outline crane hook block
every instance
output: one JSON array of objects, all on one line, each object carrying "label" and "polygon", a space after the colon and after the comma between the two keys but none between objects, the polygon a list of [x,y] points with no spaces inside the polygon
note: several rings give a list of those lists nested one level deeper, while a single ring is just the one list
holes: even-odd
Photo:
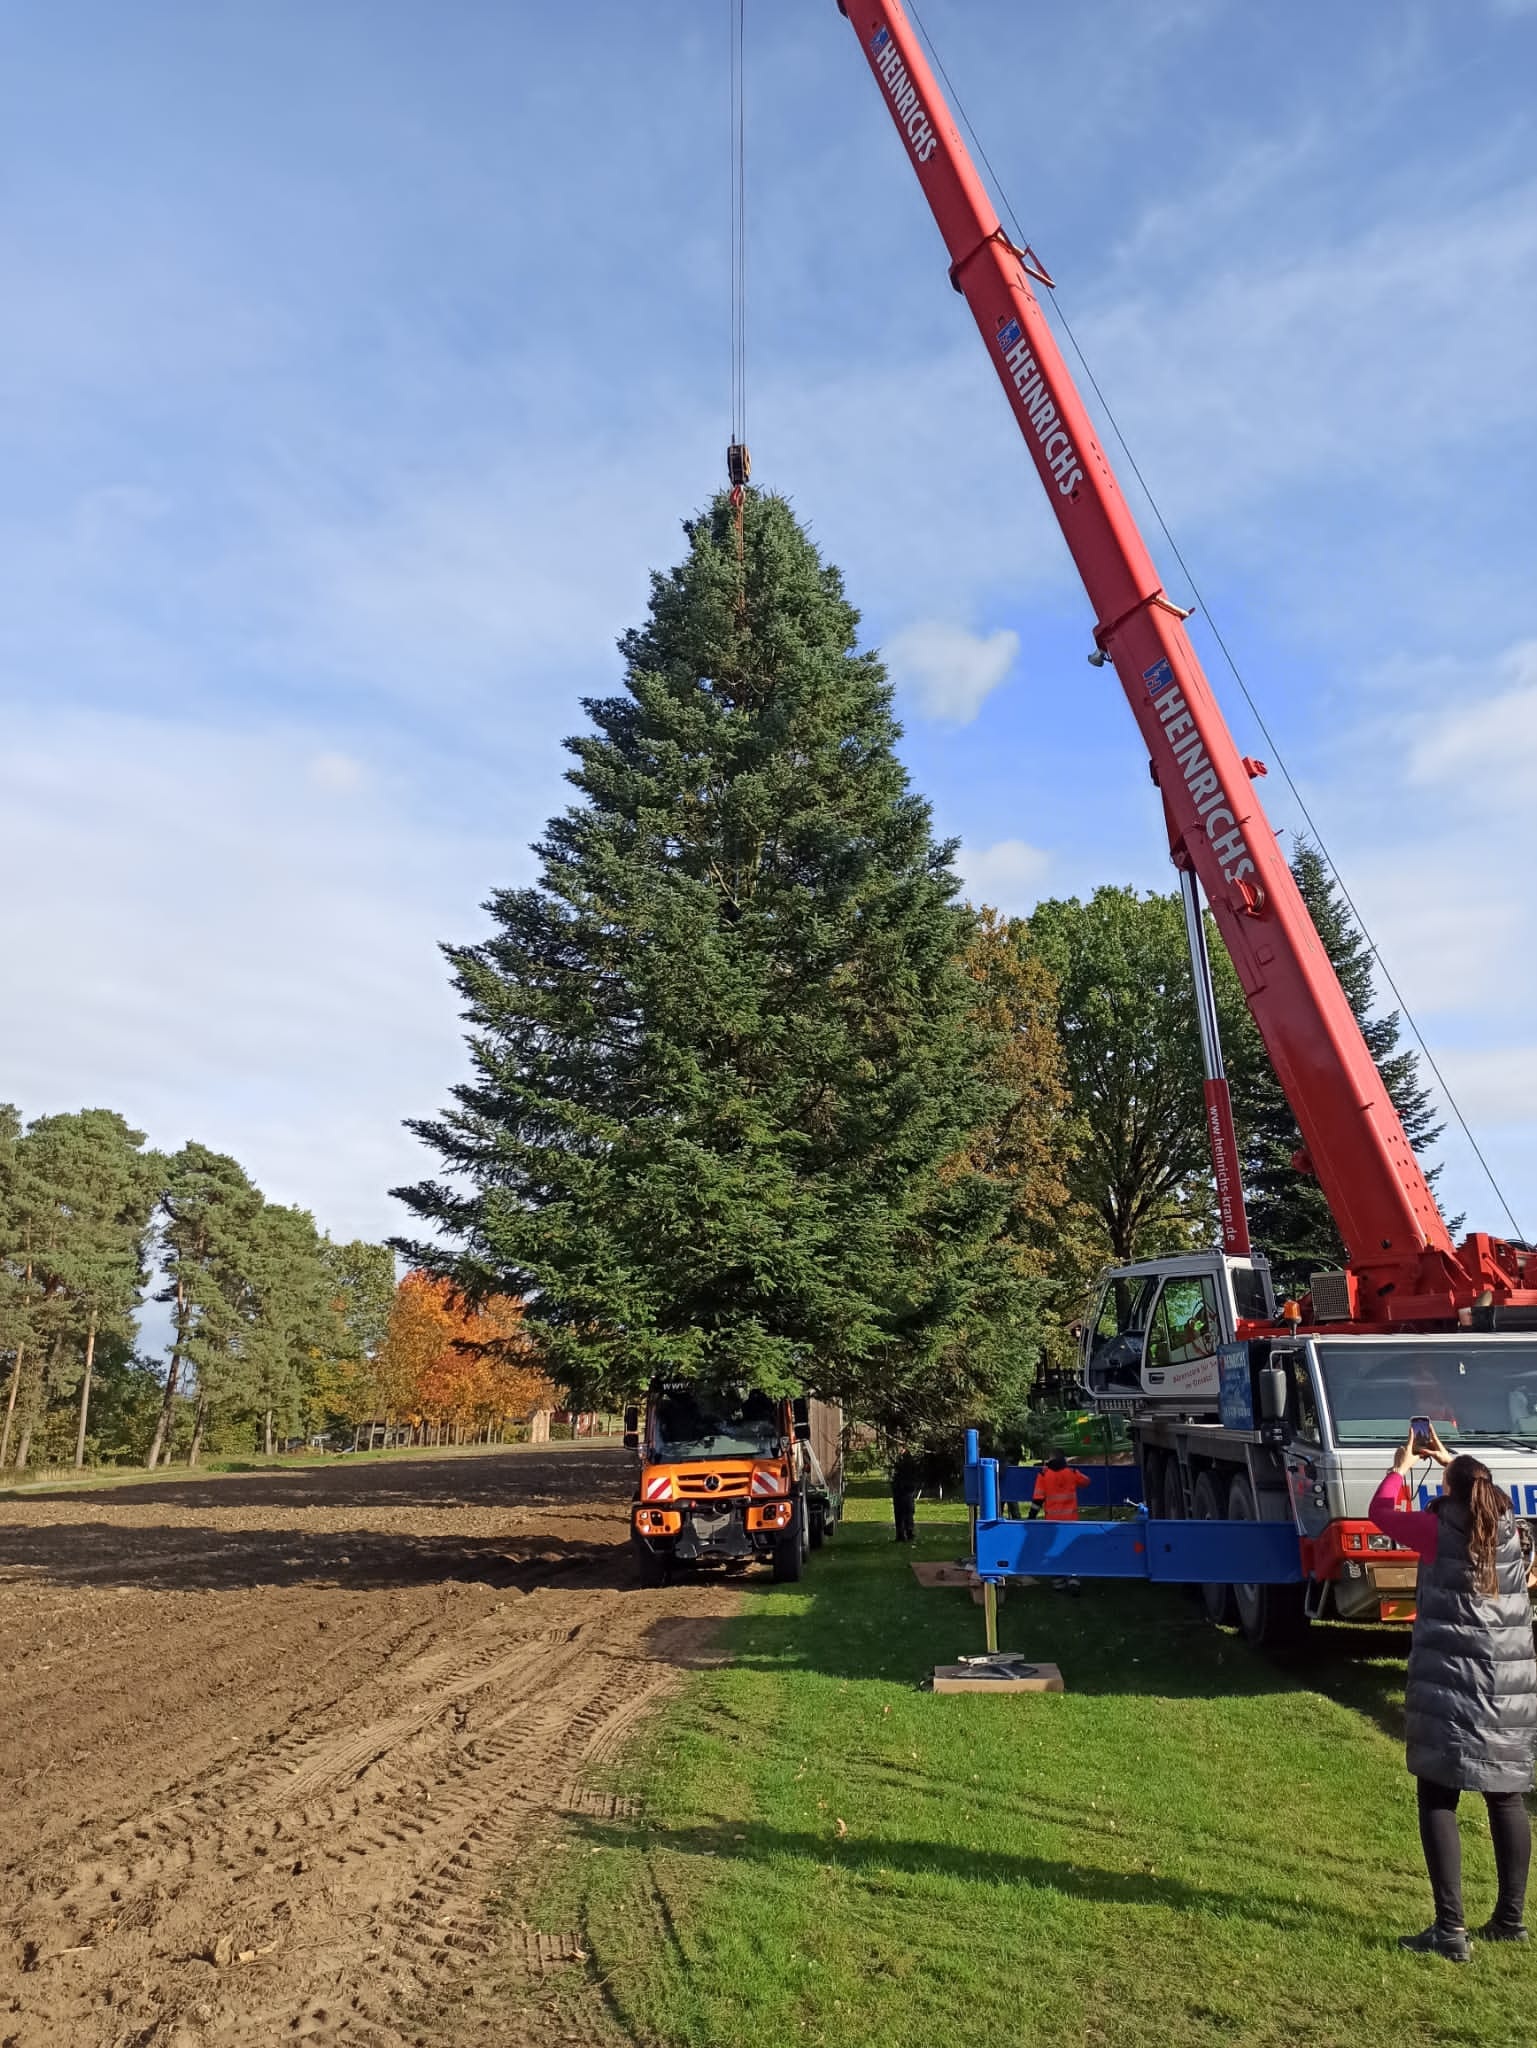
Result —
[{"label": "crane hook block", "polygon": [[733,442],[727,448],[727,468],[728,480],[733,488],[739,490],[745,487],[749,480],[751,467],[749,450],[745,444]]}]

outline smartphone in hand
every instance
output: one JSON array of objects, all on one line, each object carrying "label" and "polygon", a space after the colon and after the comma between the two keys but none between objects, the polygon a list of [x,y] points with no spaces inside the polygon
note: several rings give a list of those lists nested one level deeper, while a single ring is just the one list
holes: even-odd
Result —
[{"label": "smartphone in hand", "polygon": [[1427,1452],[1432,1448],[1431,1435],[1431,1424],[1428,1417],[1412,1417],[1410,1423],[1411,1441],[1416,1452]]}]

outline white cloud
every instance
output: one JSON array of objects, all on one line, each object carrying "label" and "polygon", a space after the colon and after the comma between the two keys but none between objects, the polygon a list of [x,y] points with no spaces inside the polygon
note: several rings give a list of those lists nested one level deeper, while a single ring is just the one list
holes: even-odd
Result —
[{"label": "white cloud", "polygon": [[896,687],[911,697],[925,717],[960,725],[968,724],[976,717],[984,700],[1006,679],[1019,651],[1019,635],[1004,628],[983,636],[951,624],[927,620],[907,626],[887,636],[882,651]]},{"label": "white cloud", "polygon": [[1051,855],[1018,839],[1005,839],[985,848],[962,845],[956,861],[971,900],[1010,915],[1023,915],[1039,901],[1040,885],[1051,864]]},{"label": "white cloud", "polygon": [[0,860],[46,884],[7,893],[0,942],[27,994],[6,1011],[4,1093],[30,1115],[97,1104],[116,1108],[167,1149],[194,1138],[237,1156],[270,1198],[309,1207],[333,1234],[381,1236],[407,1222],[385,1191],[432,1166],[400,1121],[436,1112],[466,1068],[456,1002],[437,943],[477,937],[485,923],[478,906],[492,886],[525,878],[537,815],[524,793],[500,791],[494,840],[431,814],[429,767],[420,790],[378,775],[359,782],[349,803],[293,772],[296,735],[224,733],[183,723],[89,715],[44,719],[11,713],[7,801],[0,815]]},{"label": "white cloud", "polygon": [[1469,699],[1465,675],[1448,674],[1449,689],[1439,708],[1418,718],[1406,763],[1410,782],[1420,785],[1452,784],[1481,809],[1494,798],[1537,803],[1537,640],[1528,640],[1508,650],[1493,666],[1494,692]]},{"label": "white cloud", "polygon": [[307,765],[307,777],[315,787],[336,794],[348,793],[358,788],[364,780],[365,771],[362,764],[351,756],[337,752],[321,752],[311,757]]},{"label": "white cloud", "polygon": [[[1391,659],[1371,681],[1369,717],[1339,737],[1341,759],[1371,765],[1307,792],[1356,905],[1465,1118],[1524,1222],[1537,1214],[1529,1132],[1537,1117],[1537,1049],[1530,1046],[1531,1020],[1537,1009],[1537,954],[1529,879],[1537,863],[1537,646],[1523,641],[1485,659]],[[1441,1196],[1447,1212],[1466,1211],[1472,1227],[1507,1228],[1485,1173],[1451,1121],[1436,1149],[1447,1165]],[[1378,972],[1379,1003],[1384,1011],[1396,1001]]]},{"label": "white cloud", "polygon": [[1425,216],[1403,208],[1352,238],[1299,250],[1275,244],[1264,221],[1255,224],[1243,254],[1223,268],[1193,268],[1186,292],[1139,289],[1076,320],[1091,360],[1148,477],[1173,518],[1211,521],[1300,481],[1337,495],[1356,477],[1407,474],[1537,417],[1537,392],[1529,373],[1530,335],[1537,323],[1537,188],[1527,183]]}]

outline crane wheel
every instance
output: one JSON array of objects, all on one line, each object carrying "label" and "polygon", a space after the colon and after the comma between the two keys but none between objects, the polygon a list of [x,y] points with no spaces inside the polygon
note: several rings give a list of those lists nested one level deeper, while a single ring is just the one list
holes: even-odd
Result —
[{"label": "crane wheel", "polygon": [[[1238,1624],[1247,1642],[1256,1647],[1274,1651],[1296,1647],[1308,1628],[1304,1585],[1265,1585],[1245,1584],[1232,1587]],[[1228,1497],[1228,1517],[1235,1521],[1255,1521],[1259,1519],[1250,1479],[1242,1475],[1233,1478]]]},{"label": "crane wheel", "polygon": [[[1215,1625],[1236,1625],[1239,1615],[1233,1588],[1227,1584],[1208,1583],[1201,1587],[1202,1604],[1208,1619]],[[1196,1478],[1192,1500],[1194,1519],[1216,1521],[1225,1519],[1225,1504],[1219,1494],[1217,1481],[1211,1472],[1203,1472]]]}]

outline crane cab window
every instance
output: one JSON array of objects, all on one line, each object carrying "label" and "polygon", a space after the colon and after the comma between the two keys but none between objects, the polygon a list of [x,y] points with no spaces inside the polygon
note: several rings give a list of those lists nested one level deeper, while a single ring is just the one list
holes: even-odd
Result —
[{"label": "crane cab window", "polygon": [[1212,1356],[1220,1340],[1220,1322],[1215,1281],[1209,1275],[1172,1278],[1165,1283],[1151,1325],[1147,1360],[1152,1367],[1168,1367]]},{"label": "crane cab window", "polygon": [[1086,1378],[1091,1391],[1101,1397],[1134,1397],[1140,1395],[1143,1346],[1148,1316],[1157,1290],[1157,1276],[1121,1276],[1110,1281],[1103,1292],[1090,1336]]},{"label": "crane cab window", "polygon": [[1112,1339],[1144,1331],[1157,1280],[1128,1278],[1114,1280],[1105,1287],[1093,1331],[1093,1347],[1096,1351]]}]

